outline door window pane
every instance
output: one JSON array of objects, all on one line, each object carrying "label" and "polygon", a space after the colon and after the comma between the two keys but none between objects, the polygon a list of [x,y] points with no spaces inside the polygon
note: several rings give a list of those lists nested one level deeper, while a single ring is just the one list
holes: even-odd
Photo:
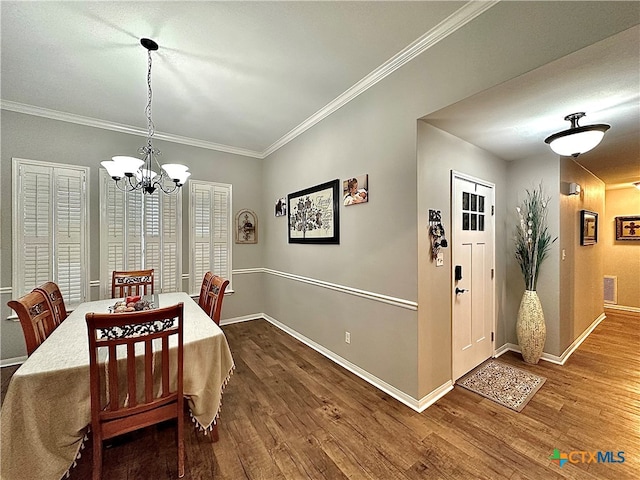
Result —
[{"label": "door window pane", "polygon": [[463,213],[463,217],[462,228],[464,230],[469,230],[469,213]]}]

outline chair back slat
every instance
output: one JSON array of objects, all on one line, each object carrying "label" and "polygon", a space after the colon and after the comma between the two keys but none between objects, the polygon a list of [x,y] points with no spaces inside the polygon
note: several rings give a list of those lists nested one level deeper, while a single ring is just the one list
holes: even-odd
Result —
[{"label": "chair back slat", "polygon": [[15,311],[19,318],[23,332],[28,356],[30,356],[36,349],[51,333],[56,327],[50,305],[45,296],[41,291],[35,290],[18,299],[9,301],[7,305]]},{"label": "chair back slat", "polygon": [[117,410],[119,401],[118,376],[118,368],[116,348],[116,344],[110,344],[108,347],[109,354],[108,355],[109,395],[109,410]]},{"label": "chair back slat", "polygon": [[49,281],[35,288],[34,290],[40,291],[46,298],[49,303],[53,315],[54,323],[56,327],[68,316],[64,300],[57,284],[53,282]]},{"label": "chair back slat", "polygon": [[214,274],[210,281],[205,302],[205,312],[213,319],[215,323],[219,325],[225,290],[230,281]]},{"label": "chair back slat", "polygon": [[[145,379],[149,378],[153,378],[153,359],[152,340],[145,340]],[[149,403],[153,401],[153,382],[145,382],[145,402]]]},{"label": "chair back slat", "polygon": [[112,298],[123,298],[127,296],[141,295],[149,295],[154,293],[154,269],[148,269],[144,270],[124,271],[112,271],[112,287],[111,292]]},{"label": "chair back slat", "polygon": [[210,284],[213,277],[213,273],[211,271],[207,271],[204,276],[201,287],[200,292],[199,299],[198,303],[201,308],[206,311],[207,300],[207,296]]},{"label": "chair back slat", "polygon": [[[86,317],[89,340],[90,365],[91,413],[94,441],[94,478],[99,478],[102,459],[102,440],[106,439],[173,418],[178,419],[178,476],[184,475],[183,408],[183,303],[172,306],[151,310],[112,314],[88,313]],[[107,368],[109,377],[101,382],[101,353],[105,348],[108,352]],[[177,337],[176,352],[170,350],[170,337]],[[161,395],[154,395],[154,385],[162,386]],[[138,385],[142,385],[140,393],[144,398],[139,398]],[[103,404],[103,398],[108,402],[108,407]]]},{"label": "chair back slat", "polygon": [[136,368],[135,347],[135,343],[131,342],[127,344],[127,375],[129,406],[134,408],[137,404],[136,377]]}]

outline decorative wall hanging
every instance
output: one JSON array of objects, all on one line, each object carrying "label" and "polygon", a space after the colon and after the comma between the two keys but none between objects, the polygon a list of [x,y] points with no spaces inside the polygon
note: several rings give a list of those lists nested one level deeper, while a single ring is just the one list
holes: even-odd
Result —
[{"label": "decorative wall hanging", "polygon": [[343,181],[343,196],[342,200],[344,205],[347,206],[364,203],[367,203],[369,198],[368,189],[368,174],[357,176]]},{"label": "decorative wall hanging", "polygon": [[616,227],[616,240],[633,240],[640,241],[640,214],[635,216],[627,216],[615,217]]},{"label": "decorative wall hanging", "polygon": [[241,244],[255,244],[258,240],[258,222],[257,215],[252,211],[248,209],[242,209],[236,215],[236,237],[235,242]]},{"label": "decorative wall hanging", "polygon": [[339,179],[332,181],[289,194],[287,198],[288,222],[288,239],[289,243],[339,244],[339,214],[338,201],[340,193],[339,188]]},{"label": "decorative wall hanging", "polygon": [[581,245],[593,245],[597,243],[598,217],[597,213],[586,210],[581,210],[580,217],[580,235]]},{"label": "decorative wall hanging", "polygon": [[282,197],[277,200],[275,204],[275,217],[286,216],[287,212],[287,201],[285,197]]},{"label": "decorative wall hanging", "polygon": [[431,240],[431,259],[435,261],[441,248],[447,248],[448,243],[445,237],[445,232],[444,227],[441,222],[441,210],[433,210],[429,209],[429,232]]}]

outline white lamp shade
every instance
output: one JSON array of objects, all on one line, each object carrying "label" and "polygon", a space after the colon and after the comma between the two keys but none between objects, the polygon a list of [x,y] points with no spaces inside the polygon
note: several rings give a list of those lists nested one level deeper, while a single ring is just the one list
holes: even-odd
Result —
[{"label": "white lamp shade", "polygon": [[136,174],[137,171],[141,168],[144,163],[144,161],[138,158],[127,156],[115,156],[111,159],[121,168],[124,173]]},{"label": "white lamp shade", "polygon": [[120,178],[124,177],[124,172],[119,164],[113,161],[104,161],[100,163],[106,169],[109,175],[113,178]]},{"label": "white lamp shade", "polygon": [[165,164],[161,166],[167,174],[172,180],[181,179],[187,171],[189,167],[179,164]]},{"label": "white lamp shade", "polygon": [[604,135],[604,132],[599,130],[588,130],[560,137],[555,139],[550,142],[551,149],[556,153],[563,156],[569,156],[586,153],[596,147],[601,141]]},{"label": "white lamp shade", "polygon": [[144,179],[149,178],[147,179],[152,179],[157,176],[157,173],[151,170],[145,169],[140,169],[135,172],[135,176],[138,181],[142,181]]},{"label": "white lamp shade", "polygon": [[177,178],[178,181],[176,183],[179,185],[184,185],[191,173],[187,171],[186,171],[182,173],[180,177]]}]

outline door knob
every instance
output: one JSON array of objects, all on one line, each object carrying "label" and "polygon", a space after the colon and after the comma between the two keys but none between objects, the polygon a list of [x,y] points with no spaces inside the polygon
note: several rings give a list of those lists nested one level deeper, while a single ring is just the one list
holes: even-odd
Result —
[{"label": "door knob", "polygon": [[456,295],[464,293],[468,291],[468,289],[461,289],[457,287],[456,287],[455,291]]}]

